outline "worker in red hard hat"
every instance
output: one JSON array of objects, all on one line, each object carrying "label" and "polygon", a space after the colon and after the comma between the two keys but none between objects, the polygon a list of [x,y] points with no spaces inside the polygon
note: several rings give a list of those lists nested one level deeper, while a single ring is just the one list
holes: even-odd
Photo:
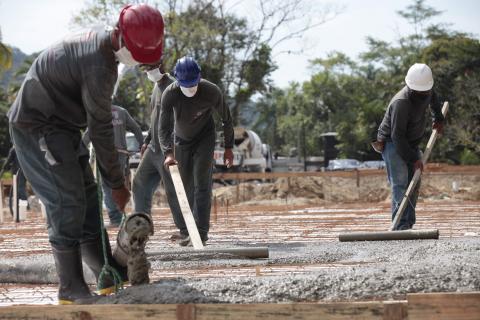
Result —
[{"label": "worker in red hard hat", "polygon": [[[19,162],[34,191],[46,206],[48,232],[59,280],[59,304],[66,304],[92,296],[83,276],[82,259],[98,277],[104,264],[101,236],[100,211],[96,185],[88,160],[88,153],[82,150],[81,131],[87,128],[94,147],[102,178],[112,190],[112,197],[122,212],[130,197],[118,159],[112,125],[111,98],[117,78],[118,62],[129,66],[155,64],[162,58],[164,27],[162,16],[158,10],[145,4],[126,5],[121,11],[115,30],[95,29],[64,40],[46,49],[36,58],[28,72],[15,100],[8,113],[11,136],[17,152]],[[126,268],[120,267],[112,257],[109,245],[106,240],[109,264],[117,269],[124,280],[128,280]],[[99,287],[100,294],[111,291],[114,283],[111,277],[106,277]]]}]

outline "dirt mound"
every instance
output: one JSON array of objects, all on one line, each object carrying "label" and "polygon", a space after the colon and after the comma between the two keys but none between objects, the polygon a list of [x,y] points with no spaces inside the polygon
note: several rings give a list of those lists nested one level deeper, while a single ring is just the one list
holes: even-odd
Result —
[{"label": "dirt mound", "polygon": [[[340,202],[346,203],[351,202],[375,202],[388,201],[390,194],[390,188],[386,175],[369,175],[358,178],[324,176],[279,178],[272,182],[243,182],[237,185],[229,186],[217,186],[214,190],[213,195],[219,203],[224,205],[227,201],[231,204],[276,204],[287,203],[304,204]],[[432,200],[441,199],[476,200],[480,200],[480,172],[478,175],[452,174],[437,174],[425,175],[422,179],[420,191],[420,199],[428,199]]]}]

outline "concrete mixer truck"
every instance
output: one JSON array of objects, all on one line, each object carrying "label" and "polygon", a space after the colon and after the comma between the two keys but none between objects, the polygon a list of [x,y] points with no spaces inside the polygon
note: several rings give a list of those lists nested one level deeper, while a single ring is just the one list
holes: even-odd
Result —
[{"label": "concrete mixer truck", "polygon": [[[240,172],[268,172],[272,170],[272,156],[270,146],[267,144],[263,144],[259,136],[251,130],[246,129],[242,127],[234,127],[234,140],[235,140],[233,149],[234,157],[233,166],[229,171]],[[223,141],[223,132],[218,132],[217,135],[216,145],[214,153],[215,165],[216,170],[222,172],[228,171],[223,162],[223,154],[224,150]]]}]

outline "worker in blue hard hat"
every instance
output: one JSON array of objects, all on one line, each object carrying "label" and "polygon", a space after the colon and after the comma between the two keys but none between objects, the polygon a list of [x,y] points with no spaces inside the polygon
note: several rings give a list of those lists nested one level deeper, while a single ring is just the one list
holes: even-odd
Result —
[{"label": "worker in blue hard hat", "polygon": [[[208,239],[211,203],[213,158],[215,143],[215,125],[213,117],[214,111],[220,116],[224,133],[225,145],[224,160],[226,167],[231,167],[233,160],[233,152],[234,136],[232,118],[221,91],[218,86],[206,80],[201,78],[201,69],[197,62],[191,57],[186,56],[179,59],[175,65],[174,74],[176,81],[166,88],[163,94],[161,102],[159,137],[160,144],[165,156],[164,166],[168,166],[178,163],[179,171],[185,187],[188,200],[198,227],[201,239],[205,243]],[[191,242],[188,236],[179,245],[187,245]]]}]

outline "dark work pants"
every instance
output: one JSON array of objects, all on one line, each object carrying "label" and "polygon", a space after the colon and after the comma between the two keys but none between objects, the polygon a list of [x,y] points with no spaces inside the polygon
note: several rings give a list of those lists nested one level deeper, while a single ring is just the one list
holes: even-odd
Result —
[{"label": "dark work pants", "polygon": [[215,131],[213,126],[212,129],[202,133],[198,138],[190,142],[181,141],[176,143],[175,154],[175,158],[178,162],[179,171],[184,185],[188,200],[194,216],[202,240],[206,240],[208,237],[210,218],[211,202],[212,186],[213,156],[215,144]]},{"label": "dark work pants", "polygon": [[179,229],[182,234],[188,234],[186,226],[177,198],[170,173],[164,168],[164,157],[161,151],[154,152],[149,148],[147,148],[139,165],[134,178],[132,188],[135,212],[142,212],[151,214],[152,199],[155,191],[162,180],[163,182],[164,188],[175,225]]},{"label": "dark work pants", "polygon": [[79,245],[82,240],[96,239],[100,234],[100,221],[97,188],[89,162],[88,154],[81,152],[80,133],[58,129],[50,132],[46,135],[34,134],[26,130],[10,126],[10,132],[17,154],[20,165],[34,192],[44,204],[46,209],[49,240],[53,245],[65,247],[74,247]]}]

